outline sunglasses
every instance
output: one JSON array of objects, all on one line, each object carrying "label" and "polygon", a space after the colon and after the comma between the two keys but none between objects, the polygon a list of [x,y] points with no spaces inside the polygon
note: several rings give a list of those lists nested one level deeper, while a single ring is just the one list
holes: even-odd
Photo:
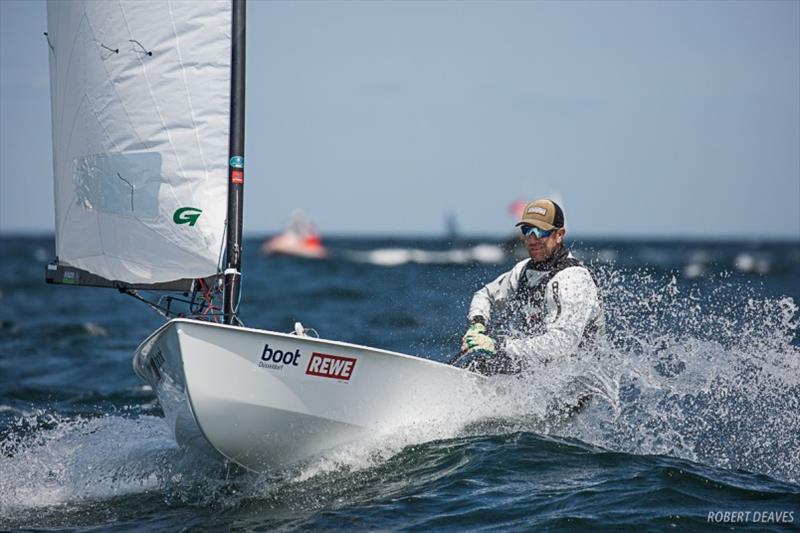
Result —
[{"label": "sunglasses", "polygon": [[522,234],[525,238],[529,238],[533,235],[535,235],[537,239],[540,239],[548,237],[557,230],[555,228],[550,230],[545,230],[532,225],[522,225],[520,228]]}]

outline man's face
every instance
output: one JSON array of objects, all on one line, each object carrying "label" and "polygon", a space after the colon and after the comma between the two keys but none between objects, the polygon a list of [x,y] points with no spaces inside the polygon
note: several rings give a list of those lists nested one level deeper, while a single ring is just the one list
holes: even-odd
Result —
[{"label": "man's face", "polygon": [[553,231],[548,237],[537,238],[535,233],[522,237],[531,258],[535,262],[541,262],[550,258],[562,245],[565,232],[564,227]]}]

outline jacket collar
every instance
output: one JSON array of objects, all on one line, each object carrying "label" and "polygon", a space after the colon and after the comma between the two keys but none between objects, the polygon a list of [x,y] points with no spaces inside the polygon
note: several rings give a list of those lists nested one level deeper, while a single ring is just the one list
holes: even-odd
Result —
[{"label": "jacket collar", "polygon": [[569,249],[563,245],[549,258],[540,262],[535,262],[531,259],[528,264],[528,268],[531,268],[535,270],[542,271],[552,270],[556,265],[569,256]]}]

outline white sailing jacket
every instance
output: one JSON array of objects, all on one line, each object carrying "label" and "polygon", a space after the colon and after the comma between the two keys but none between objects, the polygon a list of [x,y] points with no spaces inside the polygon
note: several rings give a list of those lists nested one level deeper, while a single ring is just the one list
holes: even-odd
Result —
[{"label": "white sailing jacket", "polygon": [[[542,362],[575,354],[583,341],[605,334],[605,322],[599,289],[589,270],[568,253],[564,258],[569,260],[568,266],[559,270],[553,275],[551,270],[538,270],[528,267],[530,259],[521,260],[511,269],[476,292],[472,299],[468,316],[471,321],[480,316],[489,327],[502,325],[491,323],[492,316],[504,311],[519,315],[524,319],[537,325],[537,332],[514,331],[503,341],[502,350],[523,360],[533,357]],[[541,302],[526,302],[518,296],[527,289],[540,295]]]}]

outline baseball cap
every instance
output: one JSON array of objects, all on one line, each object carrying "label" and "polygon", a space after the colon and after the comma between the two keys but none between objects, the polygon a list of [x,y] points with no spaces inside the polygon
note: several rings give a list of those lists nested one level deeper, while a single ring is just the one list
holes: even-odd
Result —
[{"label": "baseball cap", "polygon": [[550,199],[540,199],[527,203],[523,211],[520,220],[515,226],[520,226],[526,224],[536,226],[545,230],[550,230],[564,227],[564,216],[563,211],[560,206]]}]

